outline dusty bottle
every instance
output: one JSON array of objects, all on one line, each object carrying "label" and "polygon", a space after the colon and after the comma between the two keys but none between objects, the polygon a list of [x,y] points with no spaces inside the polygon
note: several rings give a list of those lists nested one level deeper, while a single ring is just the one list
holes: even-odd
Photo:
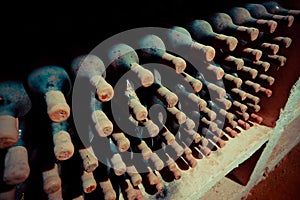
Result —
[{"label": "dusty bottle", "polygon": [[256,40],[260,31],[256,28],[252,27],[248,27],[234,24],[230,16],[226,13],[221,12],[217,12],[208,17],[208,21],[216,32],[225,34],[233,36],[241,40],[243,40],[249,42]]},{"label": "dusty bottle", "polygon": [[153,75],[150,71],[139,64],[139,57],[137,53],[132,47],[128,45],[123,43],[119,43],[119,44],[114,45],[109,49],[108,54],[108,58],[110,62],[110,64],[107,69],[107,74],[111,75],[107,77],[108,81],[114,86],[119,79],[126,73],[130,71],[134,74],[129,78],[133,81],[136,80],[138,84],[140,84],[145,87],[149,86],[153,83],[154,79]]},{"label": "dusty bottle", "polygon": [[182,27],[178,26],[174,26],[168,29],[167,38],[169,42],[168,43],[168,44],[181,53],[178,55],[184,55],[189,59],[187,60],[194,59],[195,59],[208,62],[212,61],[215,55],[215,50],[213,47],[206,45],[200,43],[193,40],[190,33],[189,34],[188,30]]},{"label": "dusty bottle", "polygon": [[186,67],[186,63],[184,59],[178,56],[176,56],[168,52],[167,52],[165,43],[164,42],[160,37],[154,34],[147,34],[138,39],[138,45],[140,49],[137,51],[140,58],[141,59],[143,60],[142,63],[146,63],[150,61],[150,63],[157,62],[163,64],[165,64],[170,67],[174,69],[175,69],[176,73],[180,73],[184,71]]},{"label": "dusty bottle", "polygon": [[18,81],[6,81],[0,83],[0,140],[0,148],[2,149],[10,147],[17,143],[19,136],[18,118],[26,115],[31,109],[32,103],[22,83]]},{"label": "dusty bottle", "polygon": [[42,95],[46,103],[47,108],[47,112],[50,119],[55,122],[61,122],[65,121],[69,118],[70,114],[70,108],[66,100],[66,98],[71,92],[72,87],[70,78],[65,69],[59,66],[44,66],[37,68],[29,73],[27,80],[30,91],[38,95]]},{"label": "dusty bottle", "polygon": [[25,141],[25,137],[24,135],[26,132],[24,116],[23,118],[19,118],[19,130],[18,139],[17,143],[7,149],[7,150],[4,161],[4,165],[3,178],[4,182],[10,185],[16,185],[24,182],[28,177],[30,173],[29,155],[28,154],[27,145]]},{"label": "dusty bottle", "polygon": [[275,1],[266,1],[261,4],[266,8],[269,13],[283,15],[292,15],[296,17],[299,17],[300,13],[300,10],[291,9],[285,8],[277,2]]},{"label": "dusty bottle", "polygon": [[204,20],[197,20],[199,19],[191,21],[188,25],[187,23],[187,30],[190,31],[191,36],[198,42],[208,45],[212,46],[212,47],[221,49],[224,51],[233,51],[236,47],[238,43],[238,40],[234,37],[219,33],[216,32],[208,21]]},{"label": "dusty bottle", "polygon": [[259,29],[260,31],[268,33],[272,33],[276,30],[277,26],[277,22],[273,20],[267,20],[253,17],[248,10],[242,7],[233,7],[227,12],[230,16],[233,22],[234,23],[238,25],[245,26],[251,26]]},{"label": "dusty bottle", "polygon": [[104,102],[109,101],[113,98],[114,94],[114,92],[113,88],[105,79],[105,66],[103,62],[98,56],[91,54],[86,54],[88,55],[83,55],[79,56],[72,60],[71,67],[73,74],[77,76],[75,77],[84,77],[88,78],[90,83],[94,88],[99,100]]},{"label": "dusty bottle", "polygon": [[290,15],[283,15],[273,14],[269,13],[265,7],[261,4],[255,3],[249,3],[244,6],[250,13],[253,17],[263,19],[275,20],[278,24],[279,25],[283,25],[287,27],[291,27],[293,24],[294,20],[294,16]]}]

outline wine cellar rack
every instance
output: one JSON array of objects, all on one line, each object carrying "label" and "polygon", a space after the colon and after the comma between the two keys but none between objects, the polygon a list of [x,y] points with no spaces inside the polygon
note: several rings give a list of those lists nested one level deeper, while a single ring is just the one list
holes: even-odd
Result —
[{"label": "wine cellar rack", "polygon": [[[21,33],[7,44],[4,64],[5,69],[0,75],[0,200],[39,199],[90,200],[99,199],[118,200],[183,199],[202,200],[244,199],[255,185],[267,177],[269,173],[300,140],[300,77],[298,48],[300,50],[300,4],[293,1],[277,1],[277,9],[271,8],[267,1],[250,1],[226,2],[215,0],[203,5],[198,2],[177,0],[171,3],[155,1],[137,10],[127,3],[108,2],[107,8],[113,8],[111,12],[105,15],[87,5],[80,7],[78,16],[68,15],[64,9],[61,15],[41,10],[42,14],[23,15],[18,22],[13,21],[6,30]],[[21,52],[18,56],[10,52]]]}]

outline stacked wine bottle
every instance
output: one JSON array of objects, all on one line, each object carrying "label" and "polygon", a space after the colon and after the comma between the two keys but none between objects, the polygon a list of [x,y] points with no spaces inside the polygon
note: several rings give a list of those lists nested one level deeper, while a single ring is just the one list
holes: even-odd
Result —
[{"label": "stacked wine bottle", "polygon": [[102,199],[113,200],[121,198],[126,199],[145,199],[141,187],[150,195],[165,196],[168,191],[164,183],[181,179],[182,172],[197,167],[198,160],[210,156],[212,151],[222,151],[226,144],[253,126],[263,123],[263,117],[259,115],[261,98],[272,98],[271,86],[275,83],[275,79],[267,72],[283,67],[287,60],[286,55],[280,55],[280,48],[289,48],[293,39],[283,35],[277,35],[277,27],[290,28],[299,15],[300,11],[284,9],[275,2],[266,2],[262,4],[247,4],[242,7],[234,7],[226,12],[214,13],[206,19],[194,19],[181,26],[174,25],[163,29],[162,34],[147,31],[135,37],[135,45],[123,42],[109,46],[104,58],[94,52],[74,57],[69,66],[46,65],[27,73],[26,80],[0,82],[0,136],[1,162],[0,199]]}]

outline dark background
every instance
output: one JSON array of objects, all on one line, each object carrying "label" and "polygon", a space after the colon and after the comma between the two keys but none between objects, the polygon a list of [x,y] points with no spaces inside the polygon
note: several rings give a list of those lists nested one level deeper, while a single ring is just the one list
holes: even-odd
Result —
[{"label": "dark background", "polygon": [[[89,52],[98,44],[109,37],[120,32],[134,28],[151,26],[158,27],[166,27],[172,25],[182,25],[189,19],[203,18],[214,12],[226,11],[229,7],[242,5],[248,2],[262,2],[253,0],[251,1],[246,0],[232,1],[215,0],[205,1],[185,0],[161,1],[157,0],[145,1],[101,1],[94,3],[87,1],[83,1],[75,3],[61,3],[47,2],[19,4],[15,3],[9,3],[2,7],[1,26],[1,46],[2,52],[1,61],[1,80],[8,79],[17,79],[24,78],[28,72],[35,68],[43,65],[54,64],[68,68],[72,58],[81,53]],[[289,6],[293,1],[277,1],[284,6]]]}]

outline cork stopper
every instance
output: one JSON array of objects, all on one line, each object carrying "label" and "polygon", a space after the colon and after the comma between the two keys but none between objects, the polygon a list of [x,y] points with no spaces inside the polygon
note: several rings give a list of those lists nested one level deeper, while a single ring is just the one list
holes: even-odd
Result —
[{"label": "cork stopper", "polygon": [[172,63],[175,67],[176,73],[179,74],[183,72],[186,68],[186,64],[185,60],[180,57],[175,56],[166,52],[162,55],[162,59],[167,61],[172,62]]},{"label": "cork stopper", "polygon": [[244,65],[244,63],[243,59],[234,57],[235,56],[230,55],[223,58],[225,59],[222,60],[222,64],[229,67],[234,70],[241,70]]},{"label": "cork stopper", "polygon": [[215,56],[216,52],[214,48],[210,46],[204,45],[198,42],[192,42],[191,47],[191,49],[193,49],[200,53],[204,59],[204,61],[208,61],[209,62],[213,60]]},{"label": "cork stopper", "polygon": [[86,193],[90,193],[94,191],[96,189],[97,185],[96,180],[95,180],[92,172],[89,172],[83,171],[83,173],[81,177],[82,183],[82,187],[84,192]]},{"label": "cork stopper", "polygon": [[59,175],[58,168],[57,164],[55,164],[53,168],[49,170],[45,171],[42,172],[43,180],[43,188],[46,194],[51,194],[56,192],[61,189],[61,183],[62,185],[61,179]]},{"label": "cork stopper", "polygon": [[238,52],[236,53],[241,57],[243,57],[248,59],[252,61],[258,61],[262,56],[262,51],[258,49],[254,49],[249,47],[245,48],[244,48]]},{"label": "cork stopper", "polygon": [[278,25],[278,23],[277,22],[273,20],[257,19],[256,22],[256,24],[259,30],[261,30],[263,32],[270,33],[274,33],[274,32],[276,29]]},{"label": "cork stopper", "polygon": [[2,115],[4,116],[0,116],[0,149],[4,149],[12,146],[17,143],[18,139],[19,130],[18,123],[18,118],[15,118],[9,115]]},{"label": "cork stopper", "polygon": [[148,111],[145,106],[143,106],[139,100],[135,98],[133,98],[129,100],[128,105],[131,110],[132,110],[134,118],[139,121],[141,121],[146,119],[148,114]]},{"label": "cork stopper", "polygon": [[199,110],[199,111],[203,111],[207,106],[207,102],[198,96],[194,93],[190,93],[189,95],[188,93],[188,99],[189,99],[194,103],[196,104]]},{"label": "cork stopper", "polygon": [[160,181],[156,174],[155,175],[151,168],[148,167],[148,171],[149,173],[147,175],[148,180],[150,185],[157,185]]},{"label": "cork stopper", "polygon": [[292,39],[290,37],[276,36],[278,37],[274,37],[272,40],[272,41],[277,43],[278,45],[283,47],[285,48],[289,48],[292,42]]},{"label": "cork stopper", "polygon": [[246,112],[248,108],[245,104],[243,104],[238,101],[234,101],[233,104],[233,106],[237,109],[242,112]]},{"label": "cork stopper", "polygon": [[229,100],[225,98],[216,98],[216,102],[214,103],[217,103],[219,107],[224,108],[226,110],[230,109],[232,105],[232,102]]},{"label": "cork stopper", "polygon": [[155,167],[156,171],[157,169],[158,171],[163,169],[164,165],[164,163],[155,152],[153,152],[150,157],[150,159],[153,163]]},{"label": "cork stopper", "polygon": [[182,175],[181,170],[178,169],[177,165],[174,160],[175,159],[172,159],[167,153],[168,160],[166,162],[167,165],[169,170],[173,173],[174,177],[175,181],[176,180],[180,179]]},{"label": "cork stopper", "polygon": [[11,185],[15,185],[19,184],[23,182],[28,178],[30,171],[30,169],[28,161],[28,155],[27,150],[25,147],[21,146],[14,146],[9,148],[5,156],[4,162],[3,181],[8,184]]},{"label": "cork stopper", "polygon": [[184,151],[183,147],[178,144],[177,141],[174,141],[171,145],[171,146],[174,150],[175,151],[177,156],[179,157],[180,156],[184,153]]},{"label": "cork stopper", "polygon": [[224,128],[224,130],[230,137],[235,138],[236,137],[238,133],[234,130],[228,126]]},{"label": "cork stopper", "polygon": [[94,171],[98,166],[99,165],[97,157],[96,157],[92,148],[93,147],[87,147],[89,148],[78,149],[79,153],[83,161],[83,166],[85,171],[90,172]]},{"label": "cork stopper", "polygon": [[167,108],[167,111],[174,116],[175,116],[176,119],[178,124],[180,125],[184,123],[185,122],[187,117],[184,112],[181,111],[175,107],[171,107],[173,108]]},{"label": "cork stopper", "polygon": [[206,116],[207,116],[208,120],[213,121],[217,118],[217,116],[216,112],[215,112],[207,107],[202,111]]},{"label": "cork stopper", "polygon": [[168,145],[172,144],[175,140],[175,136],[166,128],[164,127],[162,134],[162,135],[165,139],[166,140],[166,144]]},{"label": "cork stopper", "polygon": [[238,98],[238,100],[243,101],[245,100],[247,96],[246,92],[238,88],[233,88],[230,90],[232,94],[234,97]]},{"label": "cork stopper", "polygon": [[50,119],[54,122],[61,122],[65,121],[69,118],[70,114],[70,108],[66,101],[64,94],[61,91],[51,90],[45,94],[45,98],[47,106],[47,112]]},{"label": "cork stopper", "polygon": [[111,135],[114,140],[116,141],[118,149],[120,152],[124,152],[128,150],[130,146],[130,142],[128,138],[123,134],[125,133],[119,132],[117,133],[112,133],[112,135]]},{"label": "cork stopper", "polygon": [[131,63],[130,66],[130,70],[134,72],[136,74],[140,81],[142,86],[147,87],[148,87],[154,83],[154,77],[151,71],[147,69],[136,63]]},{"label": "cork stopper", "polygon": [[57,159],[60,160],[66,160],[72,157],[74,153],[74,146],[73,144],[69,133],[65,131],[59,131],[53,135],[54,148],[54,152]]},{"label": "cork stopper", "polygon": [[111,163],[113,168],[116,175],[119,176],[123,175],[126,171],[126,166],[122,159],[120,154],[117,153],[113,155],[111,159]]},{"label": "cork stopper", "polygon": [[240,74],[246,78],[251,79],[255,79],[258,74],[258,71],[257,70],[250,67],[244,66],[243,66],[239,72],[239,74]]},{"label": "cork stopper", "polygon": [[242,79],[234,76],[230,74],[225,73],[227,74],[224,75],[224,82],[228,83],[231,87],[235,87],[238,88],[242,85],[243,81]]},{"label": "cork stopper", "polygon": [[195,78],[184,72],[181,74],[184,76],[184,80],[188,82],[192,87],[195,93],[197,93],[202,90],[203,85],[201,81]]},{"label": "cork stopper", "polygon": [[221,80],[224,75],[225,72],[224,71],[221,67],[218,67],[214,65],[210,64],[208,64],[205,69],[206,70],[210,72],[216,79],[217,80]]},{"label": "cork stopper", "polygon": [[152,151],[148,146],[145,141],[141,141],[141,142],[138,146],[138,148],[141,152],[144,160],[146,160],[150,159],[152,152]]},{"label": "cork stopper", "polygon": [[105,102],[110,101],[114,96],[114,90],[112,86],[108,83],[107,82],[103,77],[99,75],[94,75],[96,76],[91,77],[90,81],[92,85],[96,88],[96,92],[97,96],[100,101]]},{"label": "cork stopper", "polygon": [[259,34],[259,30],[257,28],[241,26],[238,26],[236,30],[238,35],[239,35],[239,39],[240,38],[247,41],[251,41],[251,42],[256,40],[257,39]]},{"label": "cork stopper", "polygon": [[260,49],[265,52],[265,53],[270,55],[274,55],[278,53],[280,47],[278,46],[280,45],[265,42],[260,45]]},{"label": "cork stopper", "polygon": [[217,94],[217,98],[224,98],[226,95],[226,91],[225,89],[214,84],[213,83],[209,83],[207,86],[208,89],[210,93],[213,92],[216,94]]},{"label": "cork stopper", "polygon": [[124,192],[126,193],[126,199],[131,200],[135,200],[137,196],[136,191],[133,187],[130,181],[131,180],[126,179],[125,181],[127,185],[127,187]]},{"label": "cork stopper", "polygon": [[105,137],[109,136],[112,132],[113,128],[113,124],[112,123],[106,115],[102,110],[94,110],[92,114],[92,119],[95,124],[95,127],[100,137]]},{"label": "cork stopper", "polygon": [[239,119],[237,120],[238,126],[240,126],[242,129],[247,130],[250,128],[250,124],[245,121],[241,119]]},{"label": "cork stopper", "polygon": [[48,200],[63,200],[62,194],[62,190],[60,187],[60,189],[53,193],[48,194]]},{"label": "cork stopper", "polygon": [[163,86],[162,86],[158,88],[157,93],[160,97],[161,98],[167,103],[168,108],[174,107],[178,102],[179,100],[177,95],[169,90],[169,89]]},{"label": "cork stopper", "polygon": [[132,184],[135,186],[137,186],[142,183],[142,178],[140,174],[138,172],[135,166],[133,165],[129,166],[127,166],[126,171],[129,176],[130,176]]},{"label": "cork stopper", "polygon": [[230,36],[229,36],[222,34],[217,34],[215,38],[214,36],[213,46],[216,46],[226,51],[230,51],[231,52],[236,49],[238,42],[237,38]]},{"label": "cork stopper", "polygon": [[110,179],[109,179],[105,181],[100,181],[99,184],[102,189],[104,196],[104,200],[116,200],[117,198],[116,193],[112,186]]},{"label": "cork stopper", "polygon": [[263,121],[263,117],[262,117],[255,113],[251,113],[250,118],[250,120],[256,123],[261,124]]},{"label": "cork stopper", "polygon": [[275,13],[272,17],[274,20],[280,22],[288,27],[291,27],[293,25],[295,17],[294,19],[294,16],[290,15],[276,15]]}]

